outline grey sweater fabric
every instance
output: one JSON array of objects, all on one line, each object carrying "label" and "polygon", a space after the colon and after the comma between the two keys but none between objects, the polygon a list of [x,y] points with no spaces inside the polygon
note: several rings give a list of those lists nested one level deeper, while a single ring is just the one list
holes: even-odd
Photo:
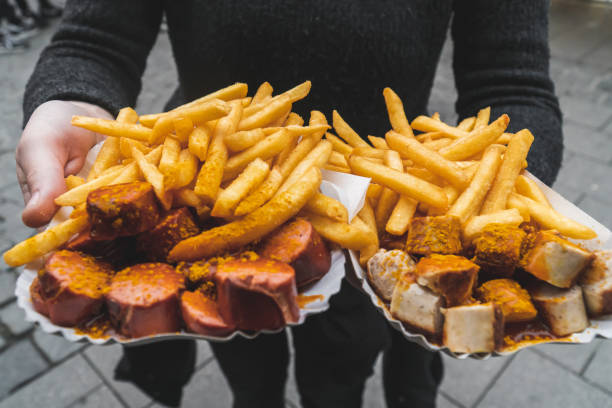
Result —
[{"label": "grey sweater fabric", "polygon": [[460,117],[474,115],[481,107],[492,106],[492,118],[507,112],[511,119],[509,132],[529,128],[536,137],[529,157],[530,170],[549,185],[554,181],[562,159],[561,113],[548,72],[549,55],[547,35],[548,1],[544,0],[261,0],[180,0],[68,0],[63,20],[50,45],[44,50],[27,86],[24,101],[24,123],[39,104],[52,99],[79,100],[97,104],[115,113],[123,106],[134,105],[140,89],[147,56],[156,38],[163,13],[167,16],[169,35],[178,71],[178,88],[168,104],[174,106],[235,82],[247,82],[252,88],[267,79],[279,90],[287,89],[309,78],[313,83],[312,95],[294,107],[303,114],[316,107],[328,116],[334,108],[362,135],[372,134],[382,136],[389,127],[381,91],[386,86],[393,88],[402,98],[409,118],[425,113],[436,66],[450,24],[454,46],[454,70],[458,96],[456,107]]}]

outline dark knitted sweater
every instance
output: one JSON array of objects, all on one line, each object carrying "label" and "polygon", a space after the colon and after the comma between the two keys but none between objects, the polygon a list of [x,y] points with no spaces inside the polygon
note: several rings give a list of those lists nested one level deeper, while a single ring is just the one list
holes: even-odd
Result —
[{"label": "dark knitted sweater", "polygon": [[167,15],[169,33],[177,66],[179,87],[171,99],[170,107],[235,82],[246,82],[253,88],[263,81],[270,81],[279,92],[307,79],[313,82],[312,94],[294,107],[301,113],[315,107],[328,115],[335,107],[361,135],[372,134],[382,136],[389,128],[381,92],[385,86],[391,86],[402,98],[409,119],[425,112],[440,52],[451,20],[454,49],[454,68],[458,97],[456,108],[460,117],[476,114],[479,108],[491,105],[493,119],[505,111],[511,117],[510,132],[529,127],[536,137],[529,158],[530,170],[547,183],[552,183],[558,171],[562,155],[561,115],[548,70],[547,15],[549,3],[544,0],[253,0],[246,1],[226,0],[68,0],[64,18],[50,45],[44,50],[27,86],[24,101],[24,121],[43,102],[54,99],[80,100],[97,104],[115,113],[123,106],[134,105],[140,89],[147,56],[156,39],[163,13]]}]

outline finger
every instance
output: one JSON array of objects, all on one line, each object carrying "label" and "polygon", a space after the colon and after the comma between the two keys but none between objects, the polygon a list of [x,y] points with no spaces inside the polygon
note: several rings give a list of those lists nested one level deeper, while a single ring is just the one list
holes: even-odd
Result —
[{"label": "finger", "polygon": [[49,222],[58,208],[54,202],[54,198],[63,193],[66,189],[64,178],[64,166],[62,162],[50,152],[46,149],[32,148],[27,150],[20,159],[20,167],[25,175],[25,181],[27,185],[27,190],[31,195],[22,214],[22,219],[25,224],[31,227],[39,227]]}]

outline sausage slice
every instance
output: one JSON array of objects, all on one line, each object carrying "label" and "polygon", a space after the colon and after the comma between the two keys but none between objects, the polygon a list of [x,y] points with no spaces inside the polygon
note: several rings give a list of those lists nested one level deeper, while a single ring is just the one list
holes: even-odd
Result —
[{"label": "sausage slice", "polygon": [[181,310],[183,319],[188,330],[192,332],[204,335],[221,336],[231,333],[234,329],[233,325],[223,320],[218,310],[218,305],[215,300],[199,291],[185,291],[181,297]]},{"label": "sausage slice", "polygon": [[138,235],[137,244],[140,251],[145,254],[151,261],[165,261],[169,252],[176,244],[182,240],[198,234],[200,231],[191,213],[185,206],[171,211],[162,218],[154,228]]},{"label": "sausage slice", "polygon": [[145,263],[132,266],[119,271],[112,279],[110,290],[106,296],[107,305],[111,321],[120,334],[130,337],[139,337],[162,333],[175,332],[180,329],[179,295],[184,288],[184,277],[168,264],[158,263]]}]

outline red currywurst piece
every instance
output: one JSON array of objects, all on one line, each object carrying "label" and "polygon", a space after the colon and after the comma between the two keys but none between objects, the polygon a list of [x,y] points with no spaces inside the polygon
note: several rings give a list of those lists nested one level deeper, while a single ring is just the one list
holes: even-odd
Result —
[{"label": "red currywurst piece", "polygon": [[301,218],[297,218],[271,234],[265,241],[262,247],[261,254],[264,257],[288,263],[294,268],[296,276],[296,283],[298,287],[301,287],[321,279],[329,270],[331,265],[331,255],[325,244],[310,222]]},{"label": "red currywurst piece", "polygon": [[159,209],[152,186],[145,182],[132,182],[101,187],[88,194],[87,201],[87,210],[91,223],[91,238],[98,240],[112,239],[116,237],[134,235],[152,229],[157,223],[159,216]]},{"label": "red currywurst piece", "polygon": [[43,297],[39,278],[37,276],[33,281],[30,286],[30,291],[31,301],[34,308],[37,312],[43,315],[48,317],[49,313],[46,301]]},{"label": "red currywurst piece", "polygon": [[192,332],[204,335],[221,336],[231,333],[234,329],[233,325],[227,323],[220,315],[218,309],[218,305],[216,301],[199,291],[190,292],[186,291],[182,294],[181,301],[181,310],[183,319],[188,330]]},{"label": "red currywurst piece", "polygon": [[291,266],[285,263],[263,258],[251,261],[243,259],[229,261],[219,265],[215,277],[217,288],[217,298],[219,313],[224,321],[234,324],[238,329],[247,330],[278,329],[289,323],[297,322],[299,318],[299,308],[296,302],[295,272]]},{"label": "red currywurst piece", "polygon": [[161,333],[177,332],[180,328],[179,303],[180,292],[184,289],[184,277],[180,274],[170,265],[161,263],[145,263],[132,266],[119,271],[112,279],[110,290],[106,296],[107,305],[111,321],[116,329],[123,335],[134,338]]},{"label": "red currywurst piece", "polygon": [[185,206],[174,210],[165,215],[152,230],[139,234],[137,241],[137,245],[141,252],[145,253],[150,260],[155,261],[165,261],[169,252],[176,244],[182,240],[198,234],[200,231],[191,213]]},{"label": "red currywurst piece", "polygon": [[[74,251],[60,250],[51,255],[46,262],[44,271],[39,274],[40,287],[38,291],[40,299],[33,297],[33,301],[38,302],[42,299],[46,305],[49,318],[55,324],[63,326],[74,326],[85,321],[99,313],[104,303],[104,295],[108,290],[113,271],[109,265],[94,258]],[[44,311],[44,307],[40,306],[40,311]],[[31,288],[32,293],[36,288]]]}]

